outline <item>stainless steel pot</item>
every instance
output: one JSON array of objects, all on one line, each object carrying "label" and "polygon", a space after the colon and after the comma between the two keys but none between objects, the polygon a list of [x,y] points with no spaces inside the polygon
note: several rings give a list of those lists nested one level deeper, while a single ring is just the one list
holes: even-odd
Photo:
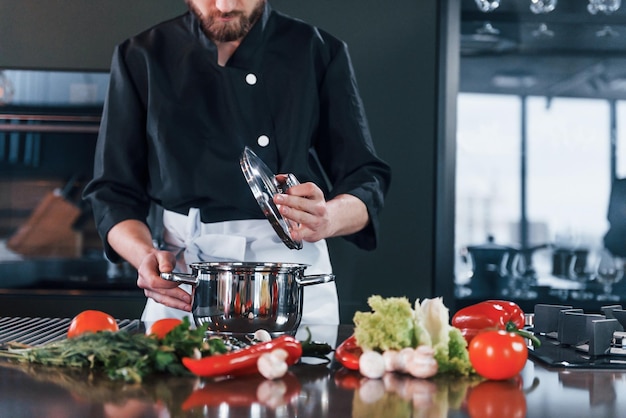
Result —
[{"label": "stainless steel pot", "polygon": [[161,273],[162,278],[175,282],[191,284],[195,287],[192,312],[197,325],[208,324],[208,332],[232,335],[249,335],[260,329],[266,329],[271,335],[295,334],[302,318],[303,286],[325,283],[335,280],[332,274],[304,276],[303,272],[309,265],[293,263],[219,262],[199,262],[190,264],[191,273]]}]

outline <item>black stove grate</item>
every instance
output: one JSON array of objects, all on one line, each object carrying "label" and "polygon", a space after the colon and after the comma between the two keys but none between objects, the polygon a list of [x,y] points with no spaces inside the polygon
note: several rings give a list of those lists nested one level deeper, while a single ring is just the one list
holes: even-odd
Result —
[{"label": "black stove grate", "polygon": [[[39,346],[66,338],[67,330],[71,322],[71,318],[41,318],[19,317],[0,317],[0,348],[5,344],[15,342],[25,344],[32,346]],[[119,328],[129,331],[135,331],[139,329],[141,324],[139,320],[122,319],[117,321]]]},{"label": "black stove grate", "polygon": [[529,355],[553,367],[577,368],[582,369],[626,369],[626,334],[623,330],[626,326],[626,311],[619,305],[601,306],[601,314],[597,313],[588,314],[579,309],[569,306],[559,305],[537,304],[534,311],[533,324],[526,329],[535,333],[541,342],[540,347],[530,347]]}]

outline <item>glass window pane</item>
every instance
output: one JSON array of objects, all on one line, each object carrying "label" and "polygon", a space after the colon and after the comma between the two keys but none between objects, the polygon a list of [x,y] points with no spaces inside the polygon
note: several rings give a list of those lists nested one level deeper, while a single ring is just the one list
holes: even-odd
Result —
[{"label": "glass window pane", "polygon": [[[608,228],[607,213],[611,182],[610,152],[611,138],[610,102],[602,99],[589,99],[528,97],[525,102],[518,96],[460,93],[458,99],[455,248],[456,254],[455,268],[457,284],[463,285],[479,276],[471,277],[463,248],[484,244],[491,235],[496,244],[521,247],[520,231],[523,207],[526,211],[528,247],[532,248],[548,244],[552,249],[532,252],[532,268],[538,275],[539,283],[552,283],[553,264],[552,255],[554,248],[562,247],[595,250],[602,244],[602,239]],[[526,105],[526,153],[523,159],[522,137],[523,109]],[[522,200],[522,162],[526,161],[525,201]],[[482,260],[479,269],[501,269]],[[501,286],[500,280],[486,283]],[[621,118],[626,121],[626,109],[620,109],[625,116]],[[472,255],[478,254],[477,250],[470,248]],[[503,296],[495,293],[489,297]]]},{"label": "glass window pane", "polygon": [[458,100],[456,203],[456,240],[459,246],[484,243],[489,235],[493,236],[496,242],[509,243],[512,238],[511,225],[520,219],[520,99],[514,96],[473,94],[460,94]]},{"label": "glass window pane", "polygon": [[609,104],[606,100],[560,98],[547,102],[545,98],[528,98],[528,175],[528,220],[541,227],[533,242],[553,242],[558,246],[576,247],[581,246],[589,248],[600,246],[602,236],[608,228],[606,217],[611,179],[610,170],[610,127]]}]

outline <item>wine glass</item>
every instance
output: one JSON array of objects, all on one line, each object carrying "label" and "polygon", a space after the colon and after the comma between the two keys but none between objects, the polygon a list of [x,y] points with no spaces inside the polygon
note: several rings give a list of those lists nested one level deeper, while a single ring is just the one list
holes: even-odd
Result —
[{"label": "wine glass", "polygon": [[600,253],[595,272],[595,278],[603,287],[602,292],[595,298],[599,301],[609,301],[613,302],[621,300],[619,296],[612,294],[612,289],[613,285],[621,280],[624,274],[624,259],[615,256],[604,248]]},{"label": "wine glass", "polygon": [[[486,13],[491,13],[500,6],[500,0],[475,0],[477,7],[481,12]],[[490,22],[485,22],[482,27],[477,30],[477,33],[483,35],[497,35],[501,32],[497,28],[493,27]]]},{"label": "wine glass", "polygon": [[[600,13],[607,15],[611,14],[619,9],[621,5],[621,0],[589,0],[589,3],[587,7],[588,12],[592,15]],[[618,32],[608,25],[605,25],[604,27],[596,32],[596,36],[601,37],[614,37],[619,36],[619,32]]]},{"label": "wine glass", "polygon": [[587,7],[589,13],[594,15],[600,12],[608,15],[618,10],[621,4],[621,0],[589,0],[589,3]]},{"label": "wine glass", "polygon": [[[552,12],[556,8],[557,0],[531,0],[530,11],[535,14],[544,14]],[[532,33],[534,37],[554,37],[554,32],[548,28],[547,23],[540,23],[538,29],[534,30]]]},{"label": "wine glass", "polygon": [[581,287],[570,292],[571,299],[580,300],[590,300],[594,298],[594,293],[590,292],[587,288],[588,283],[594,280],[594,274],[589,272],[585,267],[586,263],[585,257],[581,254],[573,252],[569,261],[567,276],[568,278],[581,284]]},{"label": "wine glass", "polygon": [[497,8],[498,8],[500,4],[500,0],[475,0],[476,4],[478,8],[481,12],[489,12],[493,11]]},{"label": "wine glass", "polygon": [[522,251],[521,251],[512,256],[514,257],[511,264],[508,296],[513,298],[526,300],[538,298],[537,292],[531,289],[532,285],[536,284],[536,274],[529,261],[529,255]]},{"label": "wine glass", "polygon": [[455,262],[455,292],[457,297],[461,298],[470,296],[472,292],[471,288],[468,285],[473,275],[473,261],[466,246],[457,251],[456,254],[457,256]]}]

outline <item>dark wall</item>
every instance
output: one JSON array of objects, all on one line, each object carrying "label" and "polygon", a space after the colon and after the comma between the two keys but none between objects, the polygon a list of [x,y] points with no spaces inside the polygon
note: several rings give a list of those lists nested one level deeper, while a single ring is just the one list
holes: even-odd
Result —
[{"label": "dark wall", "polygon": [[43,1],[31,0],[0,0],[0,67],[75,69],[108,69],[113,45],[155,22],[183,12],[187,8],[182,0],[50,0]]},{"label": "dark wall", "polygon": [[[393,180],[383,217],[379,249],[373,252],[362,252],[339,238],[331,240],[330,246],[341,299],[342,322],[351,322],[354,311],[367,309],[366,300],[369,295],[406,296],[411,300],[435,296],[435,259],[437,214],[436,204],[439,101],[439,0],[395,0],[391,2],[377,0],[273,0],[272,5],[277,9],[315,24],[343,39],[349,44],[359,84],[378,153],[393,167]],[[183,1],[163,0],[53,0],[44,2],[32,0],[0,0],[0,66],[107,69],[113,44],[155,22],[184,11]],[[448,228],[453,228],[453,219],[447,219]],[[451,276],[440,279],[452,283]]]},{"label": "dark wall", "polygon": [[377,0],[272,0],[274,7],[294,16],[300,17],[340,37],[348,43],[377,151],[393,168],[393,179],[382,221],[382,233],[379,248],[373,252],[360,251],[340,239],[331,240],[331,250],[341,301],[342,322],[351,322],[354,311],[368,309],[366,303],[368,296],[375,293],[387,296],[406,296],[411,300],[434,296],[433,277],[435,210],[435,192],[438,60],[437,35],[438,25],[437,0],[395,0],[391,3]]}]

